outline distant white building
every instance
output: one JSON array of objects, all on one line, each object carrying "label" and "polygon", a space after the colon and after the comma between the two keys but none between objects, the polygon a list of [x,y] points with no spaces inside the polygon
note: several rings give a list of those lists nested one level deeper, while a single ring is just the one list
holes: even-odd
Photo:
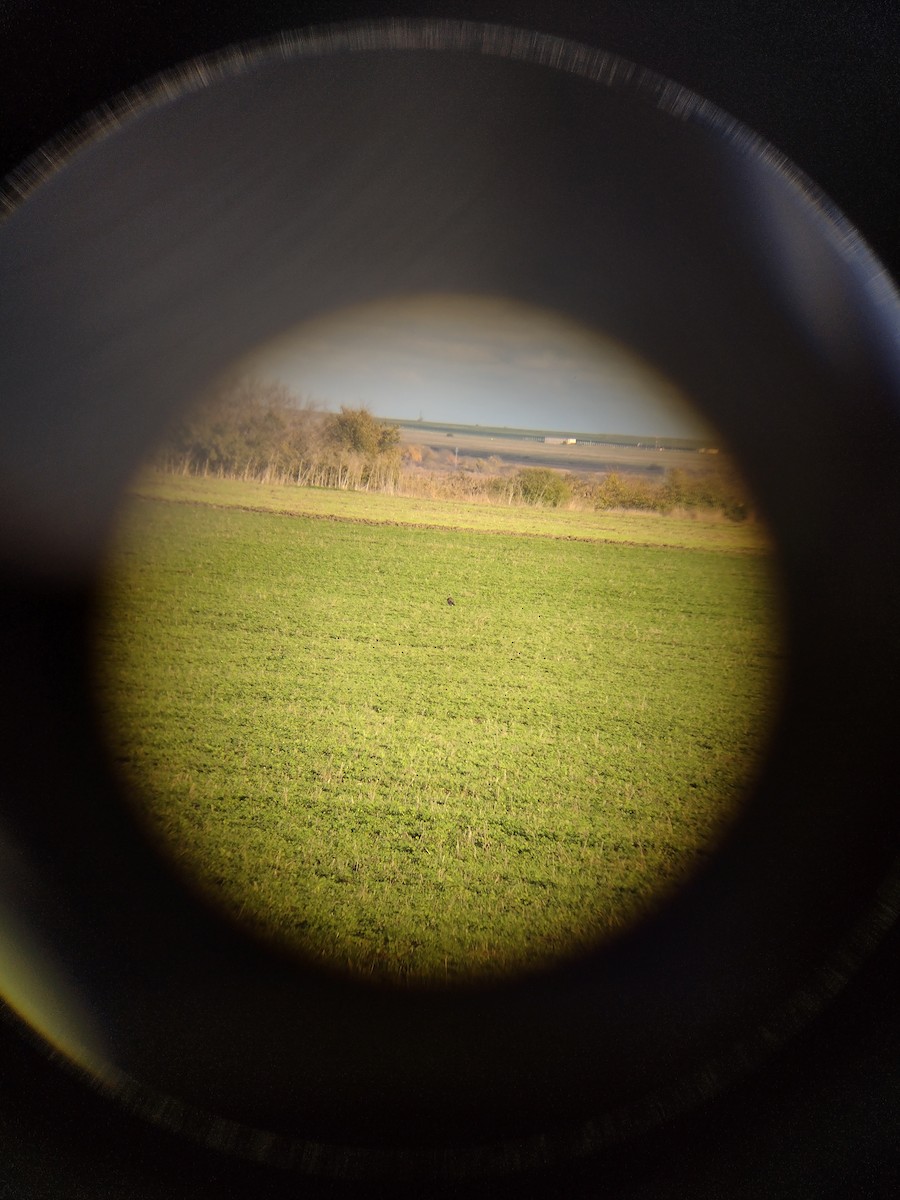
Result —
[{"label": "distant white building", "polygon": [[576,444],[577,439],[573,437],[566,437],[547,436],[542,439],[545,444],[560,445],[572,445]]}]

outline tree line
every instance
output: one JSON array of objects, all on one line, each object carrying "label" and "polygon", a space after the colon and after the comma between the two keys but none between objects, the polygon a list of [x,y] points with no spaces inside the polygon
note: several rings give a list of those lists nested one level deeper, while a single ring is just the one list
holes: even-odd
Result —
[{"label": "tree line", "polygon": [[696,473],[673,469],[658,481],[645,476],[610,473],[597,480],[546,468],[507,469],[499,460],[468,462],[449,470],[424,470],[422,447],[400,445],[399,427],[376,418],[364,407],[328,412],[298,400],[285,385],[244,378],[231,380],[210,393],[172,428],[160,447],[154,464],[167,471],[320,487],[367,490],[498,503],[670,512],[707,510],[718,511],[737,522],[751,515],[751,504],[739,477],[726,458]]},{"label": "tree line", "polygon": [[403,492],[464,500],[483,499],[501,503],[602,510],[622,509],[670,514],[674,512],[718,512],[735,522],[745,521],[754,514],[745,488],[735,471],[720,461],[716,468],[694,474],[680,469],[669,470],[662,480],[656,481],[644,475],[624,475],[614,472],[597,479],[545,468],[522,468],[507,474],[479,474],[475,468],[465,468],[452,473],[431,473],[412,480],[404,479]]},{"label": "tree line", "polygon": [[338,413],[325,412],[308,403],[300,404],[284,384],[238,378],[209,393],[170,430],[156,455],[156,465],[169,471],[312,486],[379,489],[395,484],[400,470],[399,429],[374,417],[367,409],[342,407]]}]

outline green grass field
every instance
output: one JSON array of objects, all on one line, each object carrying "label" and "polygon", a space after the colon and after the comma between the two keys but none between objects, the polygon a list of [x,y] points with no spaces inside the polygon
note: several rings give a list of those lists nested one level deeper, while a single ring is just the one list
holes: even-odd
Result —
[{"label": "green grass field", "polygon": [[106,610],[97,631],[98,682],[114,755],[138,789],[140,809],[177,864],[251,927],[331,964],[380,978],[443,981],[537,965],[615,932],[676,885],[712,847],[755,770],[775,711],[781,654],[771,562],[760,530],[656,517],[462,506],[373,496],[156,476],[140,483],[111,564]]}]

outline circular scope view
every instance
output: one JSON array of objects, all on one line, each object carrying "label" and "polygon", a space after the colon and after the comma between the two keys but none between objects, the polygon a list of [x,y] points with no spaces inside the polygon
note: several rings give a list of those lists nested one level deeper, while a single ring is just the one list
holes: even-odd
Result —
[{"label": "circular scope view", "polygon": [[141,819],[178,869],[239,924],[326,967],[378,981],[443,985],[518,974],[591,949],[656,907],[711,854],[758,771],[776,707],[783,653],[771,543],[727,450],[677,389],[622,347],[557,315],[486,297],[416,296],[353,309],[300,328],[239,363],[174,428],[132,488],[111,555],[97,638],[98,687],[111,745]]}]

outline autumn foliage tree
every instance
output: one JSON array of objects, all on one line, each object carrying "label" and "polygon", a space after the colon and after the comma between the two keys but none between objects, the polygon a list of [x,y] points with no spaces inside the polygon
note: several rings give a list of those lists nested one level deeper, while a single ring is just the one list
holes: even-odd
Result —
[{"label": "autumn foliage tree", "polygon": [[338,474],[330,486],[374,488],[382,490],[393,490],[399,478],[401,463],[398,427],[375,418],[366,407],[353,409],[342,405],[340,412],[326,416],[325,437],[331,449],[330,465]]},{"label": "autumn foliage tree", "polygon": [[332,442],[339,447],[361,455],[372,457],[389,453],[399,445],[399,429],[395,426],[379,420],[365,407],[354,409],[342,406],[339,413],[329,416],[327,420],[327,433]]}]

